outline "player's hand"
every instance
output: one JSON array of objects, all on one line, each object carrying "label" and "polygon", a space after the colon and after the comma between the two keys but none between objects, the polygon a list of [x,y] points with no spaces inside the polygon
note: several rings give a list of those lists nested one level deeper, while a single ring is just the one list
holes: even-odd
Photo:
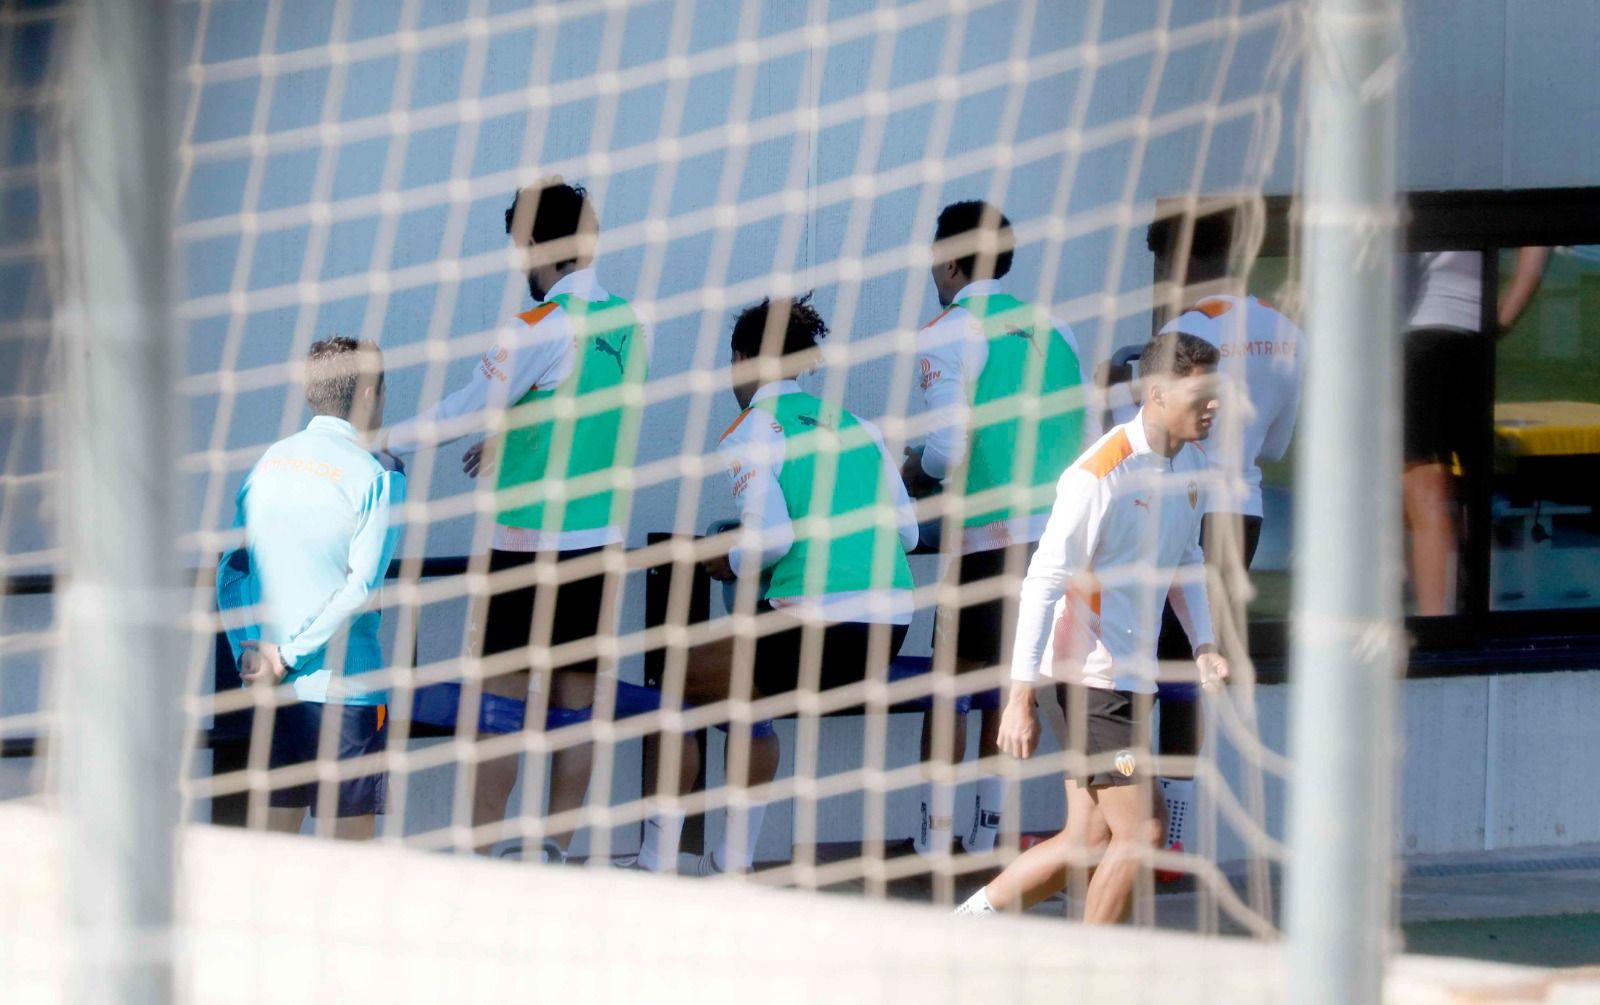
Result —
[{"label": "player's hand", "polygon": [[701,563],[711,578],[720,581],[732,581],[737,577],[727,554],[710,557]]},{"label": "player's hand", "polygon": [[1041,730],[1033,686],[1024,682],[1013,682],[1010,697],[1003,712],[997,739],[1000,750],[1018,759],[1028,759],[1036,750],[1039,742]]},{"label": "player's hand", "polygon": [[492,453],[486,450],[486,441],[480,441],[467,449],[462,456],[462,470],[470,478],[477,478],[480,473],[485,474],[492,473],[494,469]]},{"label": "player's hand", "polygon": [[1202,687],[1209,691],[1215,691],[1221,688],[1230,675],[1228,662],[1219,652],[1207,651],[1196,656],[1196,662]]},{"label": "player's hand", "polygon": [[922,466],[923,447],[907,447],[901,473],[908,495],[914,499],[921,499],[938,492],[942,486],[940,481],[932,478],[925,473]]},{"label": "player's hand", "polygon": [[262,640],[246,640],[241,643],[242,650],[239,669],[241,678],[250,684],[260,683],[275,685],[283,680],[287,672],[279,648],[276,644]]}]

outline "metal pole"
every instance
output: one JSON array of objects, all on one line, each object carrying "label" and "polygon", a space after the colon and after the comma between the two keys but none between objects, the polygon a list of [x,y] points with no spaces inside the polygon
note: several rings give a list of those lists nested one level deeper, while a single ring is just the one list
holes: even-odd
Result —
[{"label": "metal pole", "polygon": [[74,937],[71,997],[78,1002],[153,1003],[172,1001],[175,842],[179,815],[180,689],[184,664],[174,510],[180,468],[175,462],[169,266],[171,233],[170,10],[165,0],[84,0],[73,19],[62,135],[64,280],[67,294],[60,330],[64,361],[60,429],[64,466],[60,513],[69,584],[61,595],[61,772],[68,889]]},{"label": "metal pole", "polygon": [[1291,1001],[1335,1005],[1380,1002],[1390,921],[1395,702],[1403,651],[1401,621],[1399,342],[1395,314],[1395,95],[1401,51],[1399,0],[1318,0],[1310,10],[1303,282],[1308,306],[1306,382],[1297,468],[1291,718],[1293,776],[1286,920]]}]

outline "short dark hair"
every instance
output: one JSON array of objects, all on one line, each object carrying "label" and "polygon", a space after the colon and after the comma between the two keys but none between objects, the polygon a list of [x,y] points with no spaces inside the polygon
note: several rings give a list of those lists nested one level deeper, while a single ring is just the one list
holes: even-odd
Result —
[{"label": "short dark hair", "polygon": [[[983,201],[971,200],[953,203],[943,209],[938,218],[935,233],[935,243],[975,233],[972,252],[953,259],[958,268],[971,279],[1001,278],[1011,270],[1015,242],[1011,223],[1001,210]],[[992,256],[992,268],[980,274],[980,261],[987,264]]]},{"label": "short dark hair", "polygon": [[[766,299],[741,311],[734,322],[730,341],[732,350],[748,358],[774,357],[779,358],[812,351],[827,337],[828,327],[811,302],[812,293],[796,298]],[[768,336],[770,324],[774,333],[782,331],[781,346],[777,338]]]},{"label": "short dark hair", "polygon": [[[1232,246],[1235,210],[1231,208],[1190,217],[1184,214],[1158,218],[1151,223],[1147,231],[1147,247],[1164,266],[1164,274],[1171,275],[1181,270],[1187,283],[1202,282],[1226,276]],[[1187,246],[1181,247],[1185,221],[1192,218],[1192,228]]]},{"label": "short dark hair", "polygon": [[1147,343],[1139,357],[1141,379],[1152,377],[1180,378],[1189,376],[1200,370],[1214,369],[1219,364],[1220,354],[1216,347],[1202,338],[1182,332],[1171,332],[1154,337]]},{"label": "short dark hair", "polygon": [[[536,183],[519,190],[505,213],[506,233],[521,244],[530,242],[536,245],[575,237],[584,233],[593,234],[598,230],[592,204],[584,187],[557,180]],[[518,210],[525,199],[531,210],[531,219],[519,220]],[[564,265],[579,257],[574,256],[551,264]],[[520,223],[525,234],[516,233]]]},{"label": "short dark hair", "polygon": [[382,354],[376,343],[337,336],[312,343],[307,356],[305,383],[307,401],[314,414],[348,419],[352,412],[358,392],[373,381],[378,388],[383,387],[384,376]]}]

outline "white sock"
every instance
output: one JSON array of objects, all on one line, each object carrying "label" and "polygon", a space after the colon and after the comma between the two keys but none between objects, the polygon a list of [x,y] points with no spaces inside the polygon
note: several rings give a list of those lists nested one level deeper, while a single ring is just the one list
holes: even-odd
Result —
[{"label": "white sock", "polygon": [[765,812],[767,807],[765,803],[750,805],[746,814],[745,837],[745,845],[742,856],[735,856],[730,851],[729,844],[732,814],[730,813],[717,847],[713,853],[713,862],[723,871],[729,871],[729,863],[736,861],[742,862],[742,868],[746,873],[752,870]]},{"label": "white sock", "polygon": [[1183,844],[1187,850],[1193,851],[1193,847],[1186,839],[1190,830],[1189,826],[1193,813],[1195,783],[1193,779],[1162,778],[1160,782],[1168,813],[1167,846]]},{"label": "white sock", "polygon": [[657,872],[676,871],[678,852],[684,820],[683,814],[664,813],[648,818],[645,823],[644,839],[639,852],[639,863],[649,870]]},{"label": "white sock", "polygon": [[963,841],[964,850],[972,854],[985,854],[995,849],[1001,818],[1003,783],[999,777],[982,777],[978,782],[973,823]]},{"label": "white sock", "polygon": [[987,897],[986,888],[981,888],[953,911],[956,916],[976,916],[987,915],[997,913]]},{"label": "white sock", "polygon": [[921,823],[914,843],[917,853],[926,856],[944,856],[950,853],[953,835],[953,815],[955,792],[954,786],[946,783],[932,783],[926,789],[921,808]]}]

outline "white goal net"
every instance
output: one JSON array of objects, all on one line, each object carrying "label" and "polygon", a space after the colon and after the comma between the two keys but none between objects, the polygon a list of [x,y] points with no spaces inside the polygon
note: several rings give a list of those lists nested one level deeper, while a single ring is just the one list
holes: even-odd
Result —
[{"label": "white goal net", "polygon": [[[1298,314],[1290,240],[1269,235],[1298,174],[1299,67],[1307,44],[1303,4],[1239,1],[175,3],[178,452],[159,476],[171,479],[188,570],[183,700],[185,813],[195,821],[281,829],[287,819],[311,838],[252,839],[196,830],[186,839],[184,992],[197,1000],[341,1000],[356,960],[416,976],[396,998],[516,989],[612,998],[663,987],[671,1001],[725,998],[735,986],[895,1001],[921,988],[1051,1000],[1080,989],[1136,992],[1131,1000],[1272,1000],[1279,985],[1276,956],[1243,940],[1210,959],[1200,944],[1145,931],[1070,936],[1096,948],[1018,964],[1064,937],[1048,927],[962,930],[941,918],[1066,820],[1063,776],[1123,770],[1120,753],[1080,746],[1084,722],[1042,688],[1044,736],[1034,757],[1019,760],[994,751],[1012,673],[1011,624],[1058,476],[1142,393],[1126,364],[1170,320],[1211,297],[1204,315],[1264,302],[1291,329]],[[1209,599],[1216,644],[1233,668],[1228,688],[1139,699],[1136,786],[1162,808],[1164,838],[1141,848],[1131,898],[1132,923],[1272,941],[1284,857],[1282,688],[1257,687],[1250,632],[1286,617],[1291,404],[1282,444],[1250,479],[1215,465],[1187,480],[1187,507],[1260,518],[1256,563],[1222,533],[1209,577],[1202,564],[1177,573]],[[59,389],[45,363],[55,296],[49,125],[70,67],[74,5],[6,3],[0,538],[8,590],[0,602],[2,795],[47,794],[55,624],[47,574],[62,569],[45,420]],[[388,442],[404,473],[349,469],[306,450],[313,345],[337,337],[376,343],[385,420],[359,451]],[[949,306],[990,337],[1010,327],[1043,360],[1001,393],[979,379],[936,401],[940,351],[971,368],[971,349],[937,343]],[[341,601],[306,556],[333,538],[364,541],[372,588],[319,645],[299,653],[290,640]],[[555,226],[563,188],[581,185],[599,234],[592,261],[538,258],[532,275],[507,233],[524,245]],[[1153,600],[1129,616],[1153,654],[1171,571],[1149,546],[1135,561],[1096,570],[1100,589]],[[806,296],[828,333],[803,367],[772,347],[783,340],[780,308],[754,320],[754,344],[734,324],[747,307]],[[1250,417],[1266,408],[1223,344],[1223,400],[1208,452],[1249,453]],[[295,936],[293,955],[230,949],[206,933],[220,928],[257,946],[280,938],[276,896],[322,877],[305,909],[328,939]],[[1029,913],[1079,918],[1104,841],[1074,844],[1060,859],[1068,881]],[[239,686],[239,640],[283,642],[291,681],[280,688]],[[935,252],[942,212],[980,200],[1006,217],[956,228],[962,254]],[[914,535],[896,521],[906,456],[921,457]],[[46,1000],[56,957],[0,956]],[[316,845],[377,808],[375,847]],[[297,752],[287,722],[309,703],[324,715]],[[1193,659],[1164,657],[1159,677],[1176,685],[1198,680]],[[684,873],[696,879],[654,884],[598,868]],[[975,459],[984,449],[1010,477],[980,484]],[[297,475],[310,487],[275,491],[261,472]],[[1185,959],[1199,976],[1140,982]],[[1190,272],[1207,239],[1220,273]],[[1185,745],[1171,705],[1200,725]],[[822,892],[908,903],[849,905]]]}]

